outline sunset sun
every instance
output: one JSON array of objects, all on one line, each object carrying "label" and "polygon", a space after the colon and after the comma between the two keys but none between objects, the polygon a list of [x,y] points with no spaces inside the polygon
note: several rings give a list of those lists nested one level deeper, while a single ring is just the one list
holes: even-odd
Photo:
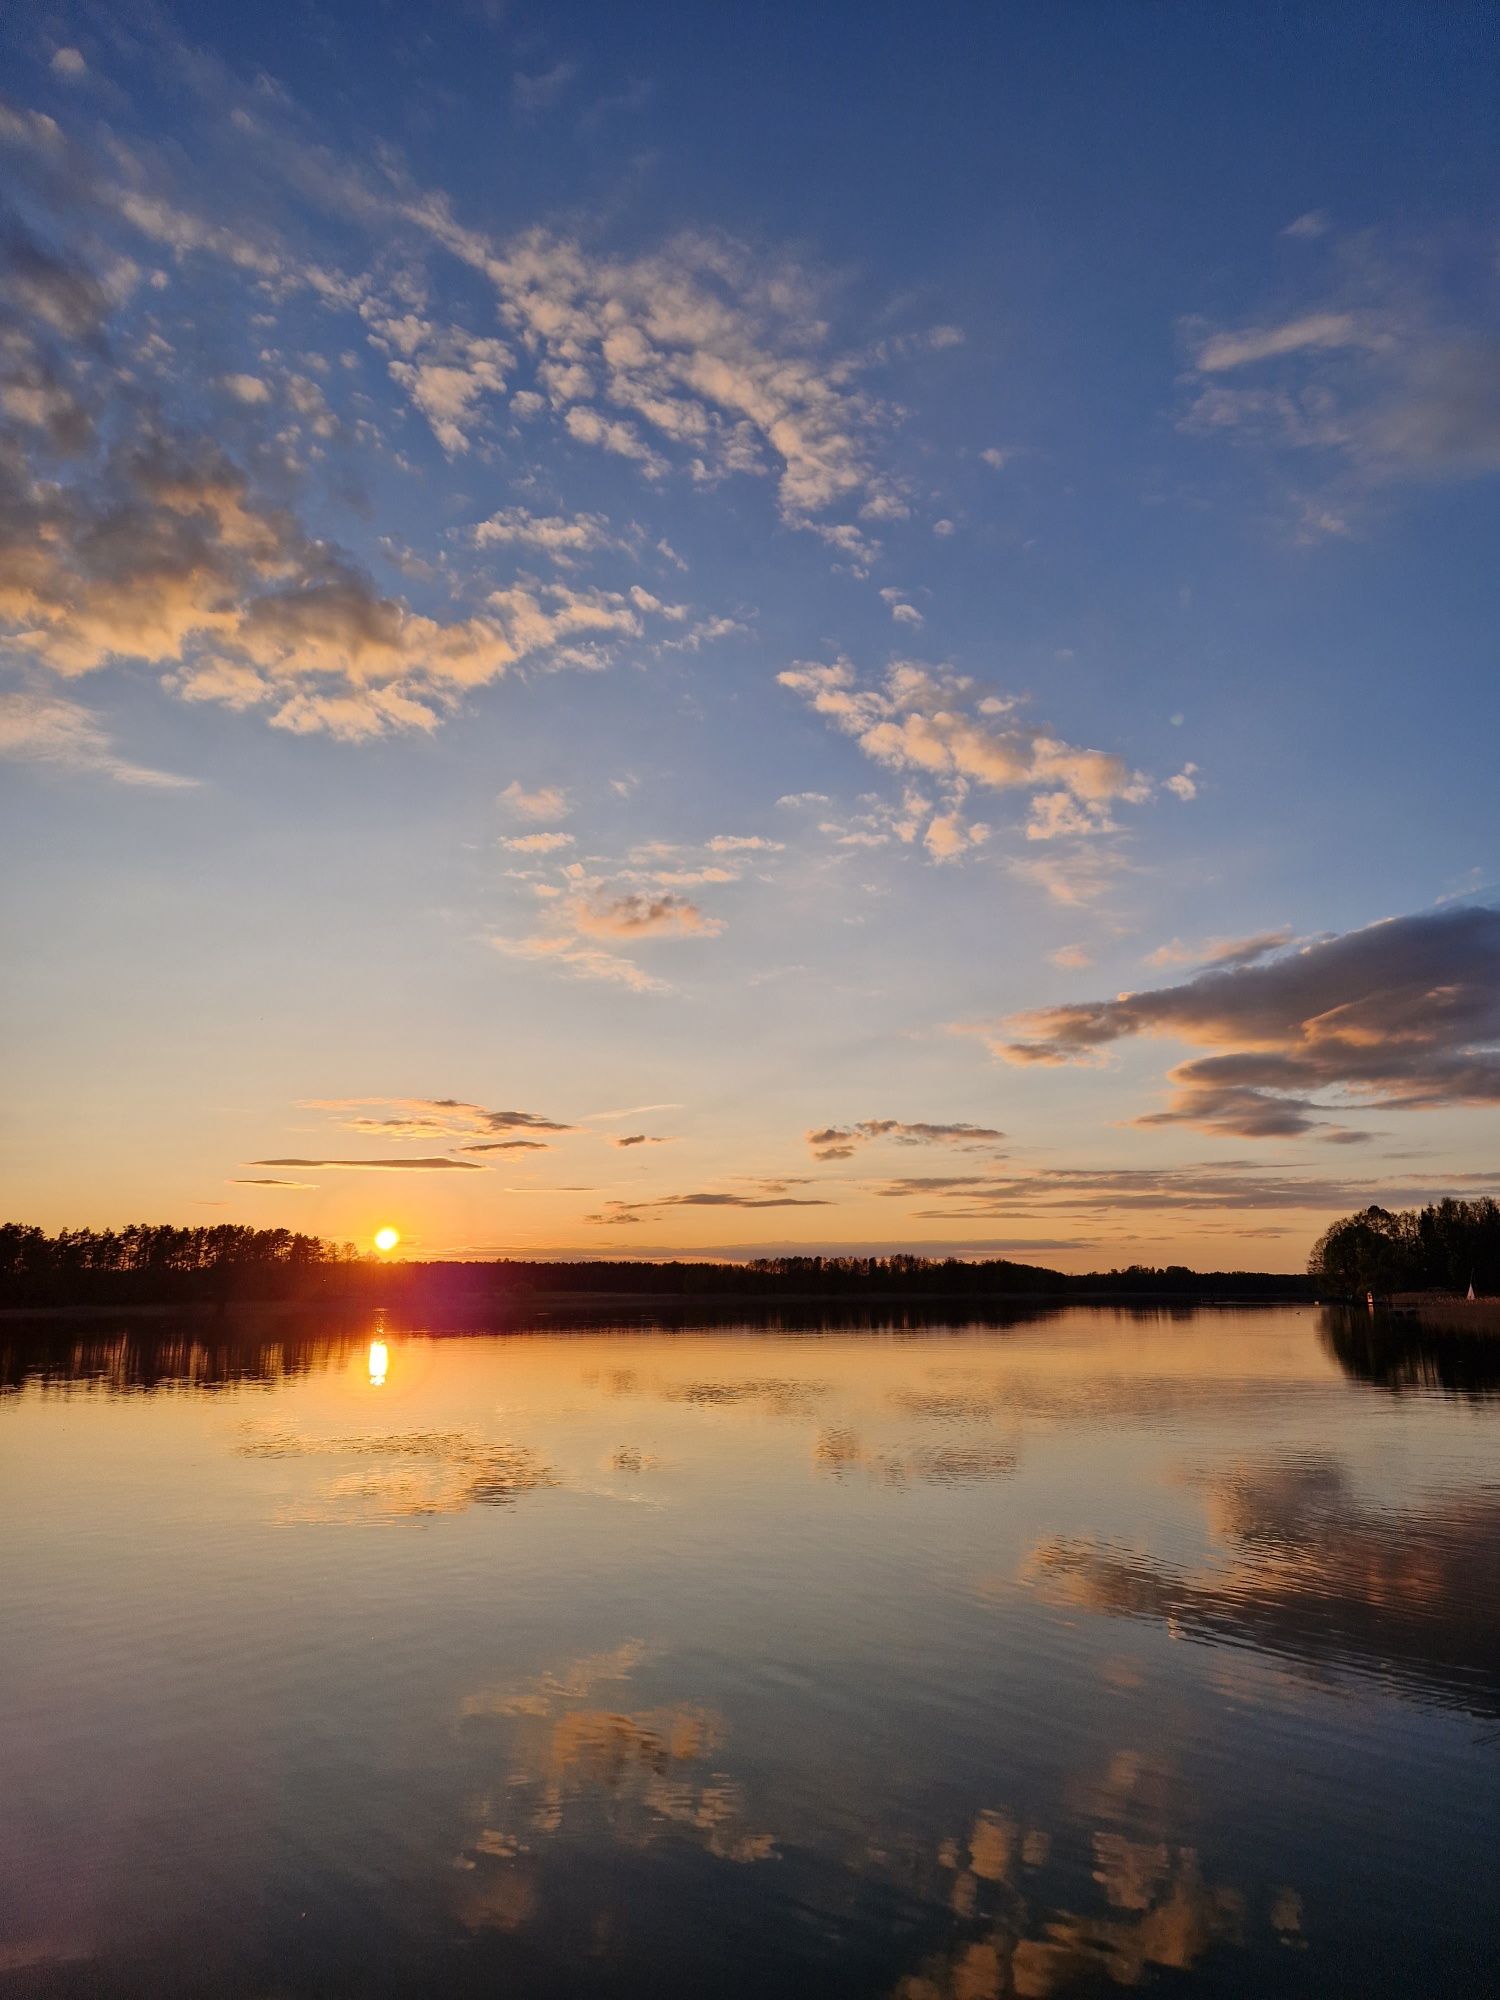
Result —
[{"label": "sunset sun", "polygon": [[373,1237],[374,1247],[381,1253],[388,1253],[394,1250],[401,1240],[399,1232],[393,1226],[387,1225],[378,1228]]}]

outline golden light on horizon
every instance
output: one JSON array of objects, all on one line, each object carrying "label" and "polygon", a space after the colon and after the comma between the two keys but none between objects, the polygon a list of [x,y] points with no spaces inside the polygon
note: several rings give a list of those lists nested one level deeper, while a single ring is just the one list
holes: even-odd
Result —
[{"label": "golden light on horizon", "polygon": [[382,1253],[388,1253],[396,1248],[401,1239],[399,1233],[393,1226],[387,1225],[376,1230],[373,1239],[375,1248]]}]

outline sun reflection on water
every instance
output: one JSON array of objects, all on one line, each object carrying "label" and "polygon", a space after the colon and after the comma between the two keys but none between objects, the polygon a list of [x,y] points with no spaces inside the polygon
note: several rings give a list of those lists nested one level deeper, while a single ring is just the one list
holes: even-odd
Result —
[{"label": "sun reflection on water", "polygon": [[371,1341],[368,1357],[368,1371],[370,1386],[375,1389],[384,1386],[387,1378],[389,1357],[387,1343],[379,1339]]}]

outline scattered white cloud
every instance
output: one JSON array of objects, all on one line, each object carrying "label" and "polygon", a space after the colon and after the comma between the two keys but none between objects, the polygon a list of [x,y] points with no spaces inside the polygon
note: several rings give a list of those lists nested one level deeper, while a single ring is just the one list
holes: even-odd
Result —
[{"label": "scattered white cloud", "polygon": [[1189,761],[1180,772],[1164,780],[1164,788],[1172,793],[1180,800],[1184,802],[1190,801],[1197,796],[1198,786],[1196,778],[1199,766]]},{"label": "scattered white cloud", "polygon": [[588,553],[625,546],[603,515],[587,513],[571,516],[533,514],[524,507],[503,508],[475,526],[471,532],[474,544],[479,547],[499,546],[524,548],[547,556],[566,567]]},{"label": "scattered white cloud", "polygon": [[558,831],[545,831],[502,839],[503,846],[510,851],[523,854],[549,854],[574,845],[572,835]]},{"label": "scattered white cloud", "polygon": [[692,936],[713,937],[723,931],[722,921],[709,917],[691,900],[671,892],[653,896],[633,892],[614,895],[590,892],[570,898],[564,907],[575,928],[587,935],[628,939],[662,936]]},{"label": "scattered white cloud", "polygon": [[230,373],[223,378],[224,386],[236,401],[249,405],[264,405],[270,401],[271,393],[269,385],[260,377],[245,373]]},{"label": "scattered white cloud", "polygon": [[566,791],[559,786],[541,786],[529,790],[518,780],[513,780],[498,796],[497,803],[509,814],[524,821],[542,824],[568,818],[571,808]]},{"label": "scattered white cloud", "polygon": [[[922,839],[933,859],[949,860],[989,840],[992,829],[983,822],[965,823],[960,813],[970,788],[1035,790],[1026,832],[1031,840],[1091,836],[1115,830],[1109,807],[1116,802],[1139,803],[1151,795],[1151,783],[1113,753],[1077,747],[1019,719],[1013,699],[983,694],[971,680],[947,669],[902,662],[890,668],[880,686],[861,685],[851,664],[842,660],[829,664],[800,663],[777,677],[879,764],[936,782],[944,796]],[[895,820],[889,830],[908,842],[916,837],[920,815],[933,812],[929,802],[909,790],[903,819]],[[878,837],[878,829],[864,828],[868,845]],[[844,840],[859,837],[861,828],[844,831]]]}]

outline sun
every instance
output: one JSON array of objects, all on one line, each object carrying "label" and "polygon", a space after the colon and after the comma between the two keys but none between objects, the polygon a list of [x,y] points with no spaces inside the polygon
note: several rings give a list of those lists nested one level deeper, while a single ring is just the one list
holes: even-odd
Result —
[{"label": "sun", "polygon": [[401,1240],[399,1232],[392,1226],[386,1225],[376,1230],[373,1239],[375,1248],[382,1253],[388,1253],[395,1249]]}]

